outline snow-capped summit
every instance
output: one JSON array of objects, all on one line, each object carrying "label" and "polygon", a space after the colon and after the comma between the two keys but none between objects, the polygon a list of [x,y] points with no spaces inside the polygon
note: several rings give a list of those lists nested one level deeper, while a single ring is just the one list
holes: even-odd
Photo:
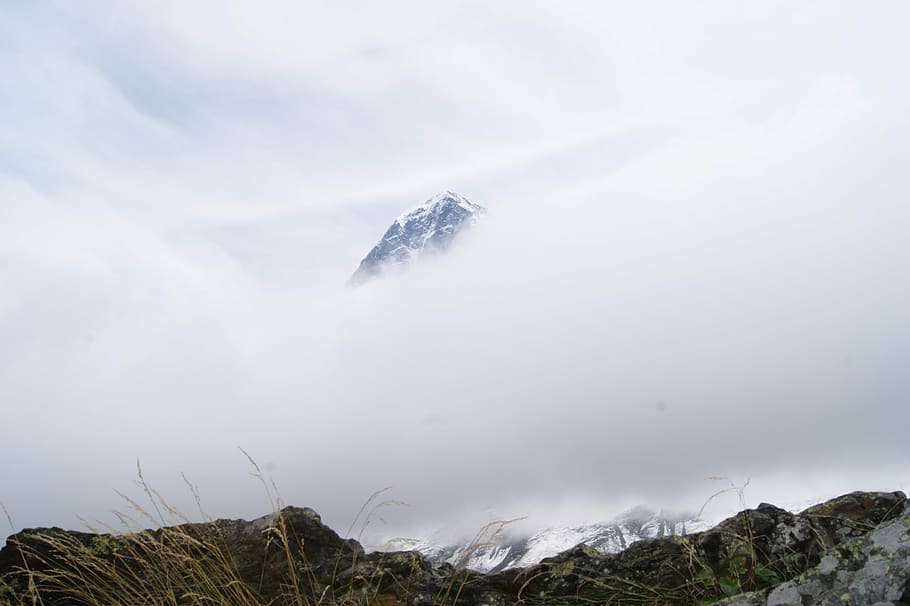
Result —
[{"label": "snow-capped summit", "polygon": [[461,230],[472,225],[487,212],[483,207],[454,192],[448,191],[436,195],[397,217],[380,241],[367,255],[351,278],[351,284],[360,284],[394,267],[401,267],[424,254],[445,251]]}]

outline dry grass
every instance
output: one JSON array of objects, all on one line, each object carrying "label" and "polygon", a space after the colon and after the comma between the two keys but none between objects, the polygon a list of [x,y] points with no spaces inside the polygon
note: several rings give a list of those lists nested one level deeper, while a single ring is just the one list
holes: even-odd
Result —
[{"label": "dry grass", "polygon": [[[30,535],[19,546],[25,557],[18,571],[21,583],[17,593],[0,583],[0,606],[86,605],[210,606],[216,604],[245,606],[392,606],[400,603],[395,595],[410,594],[414,580],[408,573],[408,565],[419,568],[419,555],[410,564],[401,558],[387,566],[383,559],[393,555],[365,556],[360,549],[337,556],[330,565],[312,566],[286,518],[277,486],[266,478],[253,458],[242,451],[272,505],[272,523],[265,530],[265,553],[261,553],[263,566],[258,585],[239,572],[237,552],[233,554],[222,527],[203,511],[198,489],[184,477],[204,523],[194,523],[148,484],[137,461],[137,483],[144,495],[144,504],[121,493],[127,512],[115,512],[126,532],[95,528],[83,521],[92,533],[74,533],[52,530]],[[733,559],[729,570],[711,571],[699,546],[683,536],[677,539],[680,586],[657,587],[595,569],[586,570],[576,562],[567,574],[578,589],[575,595],[559,597],[558,604],[699,604],[747,589],[768,585],[767,581],[794,573],[785,561],[768,562],[768,554],[758,553],[750,519],[744,517],[744,525],[726,537],[742,557]],[[495,544],[507,525],[520,519],[488,523],[476,535],[446,579],[436,585],[427,600],[437,605],[466,603],[462,595],[472,575],[462,567],[473,552]],[[383,498],[389,489],[385,488],[368,496],[345,535],[358,530],[358,540],[380,510],[403,502]],[[546,586],[553,571],[546,567],[529,570],[515,597],[525,604],[550,604],[547,596],[529,590],[540,583]],[[267,575],[264,562],[270,553],[273,561],[268,576],[284,579],[279,592],[262,590]],[[706,503],[726,492],[736,492],[744,510],[743,491],[749,482],[739,487],[728,480],[729,486],[711,496]]]},{"label": "dry grass", "polygon": [[[240,576],[233,558],[215,525],[194,524],[146,482],[137,463],[138,483],[147,497],[147,506],[121,493],[128,511],[116,511],[115,515],[127,531],[119,532],[109,528],[99,529],[82,520],[92,534],[72,533],[51,530],[30,535],[18,546],[24,557],[19,572],[28,579],[26,595],[19,598],[25,603],[41,604],[50,603],[101,605],[201,605],[222,604],[255,605],[266,604]],[[297,594],[290,603],[311,605],[310,601]],[[198,503],[198,491],[187,481]],[[142,530],[150,526],[159,530]]]},{"label": "dry grass", "polygon": [[[78,533],[50,530],[30,535],[17,546],[24,557],[16,573],[25,581],[16,592],[0,583],[0,606],[48,605],[131,606],[139,605],[160,606],[390,606],[399,602],[393,596],[379,591],[382,575],[389,576],[380,556],[369,568],[377,578],[355,574],[364,552],[356,550],[347,556],[337,556],[327,578],[318,578],[282,511],[284,506],[275,483],[267,479],[252,456],[241,449],[272,505],[272,523],[266,531],[266,553],[280,550],[283,562],[280,576],[286,580],[278,596],[263,594],[258,587],[240,574],[236,558],[218,524],[203,510],[198,489],[184,476],[203,523],[195,523],[148,484],[137,460],[137,484],[144,495],[144,504],[120,492],[126,510],[113,512],[125,531],[81,521],[90,532]],[[401,501],[382,498],[390,488],[385,488],[369,495],[352,522],[346,536],[357,530],[358,540],[381,508],[404,505]],[[433,598],[433,603],[456,603],[465,578],[458,569]],[[398,588],[408,589],[409,578],[393,579]],[[489,541],[496,537],[507,522],[499,522]],[[488,536],[489,525],[478,536]],[[337,586],[342,575],[347,585]]]}]

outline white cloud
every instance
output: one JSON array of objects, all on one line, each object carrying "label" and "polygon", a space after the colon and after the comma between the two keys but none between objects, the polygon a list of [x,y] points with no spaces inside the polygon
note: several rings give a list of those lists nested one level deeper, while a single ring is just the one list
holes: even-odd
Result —
[{"label": "white cloud", "polygon": [[[316,507],[341,529],[371,491],[391,483],[413,507],[390,517],[387,532],[530,513],[541,524],[611,513],[641,500],[663,506],[698,506],[713,490],[706,475],[752,476],[755,500],[824,498],[827,490],[906,487],[900,430],[905,424],[908,289],[902,273],[907,250],[907,87],[900,76],[907,45],[887,9],[710,3],[696,10],[642,3],[632,8],[457,5],[374,8],[290,3],[267,12],[239,2],[217,13],[201,4],[159,3],[154,8],[98,3],[85,10],[32,5],[0,11],[4,44],[0,98],[12,118],[0,126],[0,388],[8,430],[0,459],[1,497],[19,525],[70,524],[69,511],[95,516],[117,503],[107,490],[129,483],[136,455],[165,493],[180,493],[180,469],[200,484],[208,508],[218,516],[258,515],[265,505],[234,447],[243,445],[274,473],[287,500]],[[354,292],[340,286],[396,212],[443,188],[456,188],[491,208],[489,217],[452,255]]]}]

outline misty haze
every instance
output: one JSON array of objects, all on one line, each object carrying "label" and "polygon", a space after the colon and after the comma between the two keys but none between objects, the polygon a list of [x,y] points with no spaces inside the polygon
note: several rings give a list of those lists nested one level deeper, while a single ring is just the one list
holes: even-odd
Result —
[{"label": "misty haze", "polygon": [[[554,545],[567,550],[597,523],[647,519],[651,535],[699,530],[764,501],[794,512],[850,491],[906,491],[910,485],[910,203],[909,5],[900,2],[760,3],[354,3],[123,3],[94,0],[82,3],[12,2],[0,7],[0,499],[11,520],[4,536],[31,527],[115,525],[125,496],[145,502],[136,472],[192,520],[203,519],[184,476],[196,487],[206,517],[253,520],[282,503],[315,509],[327,525],[375,550],[391,546],[428,550],[465,544],[486,523],[517,518],[502,535],[520,541],[547,529],[564,529]],[[530,564],[556,550],[528,543],[522,553],[483,564],[489,569]],[[606,548],[617,551],[639,535],[615,532]],[[357,514],[372,493],[388,488],[375,499],[368,520]],[[258,481],[244,451],[259,465],[268,490]]]}]

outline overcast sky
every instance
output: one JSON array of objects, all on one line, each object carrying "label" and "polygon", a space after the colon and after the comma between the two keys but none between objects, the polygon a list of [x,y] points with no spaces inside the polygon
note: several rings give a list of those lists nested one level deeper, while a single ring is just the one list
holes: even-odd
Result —
[{"label": "overcast sky", "polygon": [[[78,524],[75,514],[108,521],[110,509],[124,507],[114,489],[132,494],[137,456],[149,481],[181,507],[193,507],[179,474],[197,483],[206,510],[216,517],[254,517],[270,509],[238,446],[254,456],[288,503],[312,506],[342,532],[372,491],[393,485],[387,496],[410,504],[386,509],[370,525],[377,538],[468,530],[489,519],[529,516],[528,528],[603,520],[634,504],[695,510],[719,487],[708,475],[749,483],[746,504],[768,501],[795,507],[853,489],[910,489],[910,170],[907,2],[341,2],[52,2],[13,0],[0,6],[0,500],[18,527]],[[348,276],[398,213],[447,188],[488,207],[490,215],[447,256],[358,289],[344,288]]]}]

